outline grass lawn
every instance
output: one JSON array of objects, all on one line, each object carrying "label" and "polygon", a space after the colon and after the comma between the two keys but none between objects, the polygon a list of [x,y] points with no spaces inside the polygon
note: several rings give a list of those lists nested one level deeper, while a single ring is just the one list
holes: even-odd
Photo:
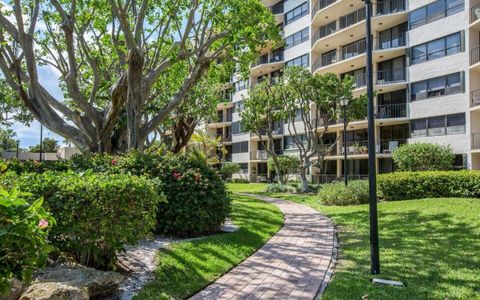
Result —
[{"label": "grass lawn", "polygon": [[[372,285],[370,272],[368,218],[368,205],[342,207],[338,206],[324,206],[318,203],[315,195],[271,194],[275,196],[311,206],[332,218],[340,228],[339,238],[341,243],[340,262],[335,274],[322,299],[360,299],[366,295],[365,299],[480,299],[480,199],[428,199],[378,203],[379,216],[381,275],[376,277],[403,281],[407,288],[400,288]],[[244,184],[244,187],[232,186],[235,191],[249,192],[251,184]],[[261,186],[256,184],[253,189],[262,190]]]},{"label": "grass lawn", "polygon": [[176,299],[185,298],[194,294],[248,257],[259,248],[283,226],[283,215],[276,206],[247,197],[232,195],[233,201],[232,221],[241,228],[237,232],[213,235],[203,239],[175,244],[166,249],[159,252],[159,264],[155,272],[155,277],[153,281],[146,285],[135,299],[169,299],[169,297]]}]

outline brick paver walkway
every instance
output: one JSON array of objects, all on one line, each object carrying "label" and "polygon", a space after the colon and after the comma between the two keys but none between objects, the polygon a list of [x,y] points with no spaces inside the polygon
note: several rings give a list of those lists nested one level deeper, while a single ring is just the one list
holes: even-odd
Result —
[{"label": "brick paver walkway", "polygon": [[206,299],[314,299],[316,295],[322,293],[332,274],[336,253],[336,243],[335,230],[331,220],[309,207],[278,199],[255,195],[248,195],[274,204],[279,207],[285,217],[285,222],[283,228],[255,253],[243,262],[199,293],[192,297],[193,300]]}]

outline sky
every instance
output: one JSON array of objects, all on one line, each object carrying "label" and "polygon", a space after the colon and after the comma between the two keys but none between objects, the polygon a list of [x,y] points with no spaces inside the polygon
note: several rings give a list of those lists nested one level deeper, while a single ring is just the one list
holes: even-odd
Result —
[{"label": "sky", "polygon": [[[13,124],[12,128],[16,134],[16,139],[20,141],[20,148],[26,148],[39,144],[40,138],[40,122],[34,121],[28,126],[18,123]],[[59,88],[58,84],[58,80],[59,76],[56,70],[51,67],[42,66],[38,68],[39,74],[39,80],[42,85],[57,99],[63,99],[63,95]],[[66,143],[63,143],[64,138],[50,131],[44,127],[43,133],[43,137],[53,138],[58,141],[60,145],[64,145]]]}]

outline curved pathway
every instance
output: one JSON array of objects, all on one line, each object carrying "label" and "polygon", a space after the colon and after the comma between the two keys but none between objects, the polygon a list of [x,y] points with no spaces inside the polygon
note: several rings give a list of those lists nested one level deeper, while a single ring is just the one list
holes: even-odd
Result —
[{"label": "curved pathway", "polygon": [[190,299],[196,300],[203,299],[312,299],[323,292],[333,272],[335,261],[337,244],[334,227],[331,220],[312,208],[302,205],[279,199],[249,194],[241,194],[256,198],[273,204],[279,207],[285,217],[285,223],[281,230],[256,252],[240,264],[218,279],[213,283]]}]

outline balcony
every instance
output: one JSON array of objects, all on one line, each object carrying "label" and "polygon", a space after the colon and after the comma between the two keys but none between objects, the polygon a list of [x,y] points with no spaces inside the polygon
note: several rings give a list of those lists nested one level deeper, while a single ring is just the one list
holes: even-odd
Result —
[{"label": "balcony", "polygon": [[471,100],[470,107],[475,107],[480,105],[480,88],[479,90],[475,90],[471,92]]},{"label": "balcony", "polygon": [[[347,155],[363,155],[368,154],[368,140],[363,141],[346,142]],[[341,144],[340,142],[340,155],[344,155],[345,149],[343,141]]]},{"label": "balcony", "polygon": [[400,83],[405,83],[406,81],[406,69],[404,68],[399,68],[397,69],[393,69],[381,70],[377,71],[377,75],[376,84],[379,85],[393,84]]},{"label": "balcony", "polygon": [[228,134],[224,135],[217,135],[216,138],[217,139],[224,143],[227,142],[231,142],[232,140],[232,136],[231,134]]},{"label": "balcony", "polygon": [[230,113],[228,114],[223,115],[219,115],[215,118],[208,121],[209,127],[212,128],[221,128],[228,125],[232,122],[232,114]]},{"label": "balcony", "polygon": [[[263,161],[267,161],[270,156],[267,151],[268,150],[253,150],[255,151],[250,151],[250,160]],[[283,150],[279,149],[275,149],[275,153],[278,155],[282,155],[283,154]]]},{"label": "balcony", "polygon": [[404,139],[387,139],[385,140],[381,140],[377,141],[376,150],[377,153],[382,154],[390,154],[400,146],[406,144],[408,140]]},{"label": "balcony", "polygon": [[[318,48],[315,45],[317,41],[338,32],[345,32],[340,36],[331,37],[336,39],[334,44],[339,44],[346,43],[351,40],[350,34],[354,34],[355,36],[360,35],[362,30],[356,30],[356,32],[349,32],[352,31],[347,29],[359,23],[365,19],[366,15],[365,8],[362,8],[347,15],[342,16],[336,20],[318,28],[313,35],[311,43],[313,48]],[[325,44],[333,44],[329,41],[325,41]]]},{"label": "balcony", "polygon": [[284,12],[284,5],[283,1],[280,2],[270,7],[269,8],[270,12],[274,15],[283,14]]},{"label": "balcony", "polygon": [[376,3],[376,12],[375,16],[381,16],[395,13],[402,12],[406,10],[405,1],[403,0],[388,0],[386,1],[380,1]]},{"label": "balcony", "polygon": [[336,0],[318,0],[315,4],[313,8],[311,13],[312,15],[312,19],[313,19],[316,13],[322,9],[325,8],[330,5],[336,2]]},{"label": "balcony", "polygon": [[406,33],[404,32],[392,37],[375,37],[374,40],[375,48],[373,49],[377,51],[380,50],[386,50],[394,48],[405,47],[406,45]]},{"label": "balcony", "polygon": [[313,71],[317,71],[322,68],[348,60],[358,57],[366,52],[366,42],[363,38],[362,40],[356,42],[345,46],[340,50],[336,50],[321,54],[312,65]]},{"label": "balcony", "polygon": [[[274,136],[279,135],[283,135],[283,124],[280,126],[275,126],[272,132],[273,137]],[[260,130],[259,134],[263,136],[267,136],[267,130],[265,129],[261,130]],[[258,137],[258,135],[256,133],[252,132],[250,132],[251,137]]]},{"label": "balcony", "polygon": [[231,154],[226,154],[228,155],[222,155],[221,162],[230,162],[232,161],[232,157]]},{"label": "balcony", "polygon": [[281,48],[265,54],[259,57],[256,63],[252,66],[251,71],[251,76],[258,77],[274,71],[278,70],[282,68],[284,64],[284,53],[283,48]]},{"label": "balcony", "polygon": [[400,103],[400,104],[378,105],[375,109],[375,117],[378,119],[402,118],[407,118],[407,104],[405,103]]},{"label": "balcony", "polygon": [[480,3],[475,4],[470,10],[470,23],[473,23],[480,19]]},{"label": "balcony", "polygon": [[472,133],[472,140],[471,142],[472,150],[480,150],[480,132],[474,132],[476,133]]},{"label": "balcony", "polygon": [[474,47],[476,48],[471,49],[470,54],[470,64],[472,67],[480,62],[480,46]]}]

